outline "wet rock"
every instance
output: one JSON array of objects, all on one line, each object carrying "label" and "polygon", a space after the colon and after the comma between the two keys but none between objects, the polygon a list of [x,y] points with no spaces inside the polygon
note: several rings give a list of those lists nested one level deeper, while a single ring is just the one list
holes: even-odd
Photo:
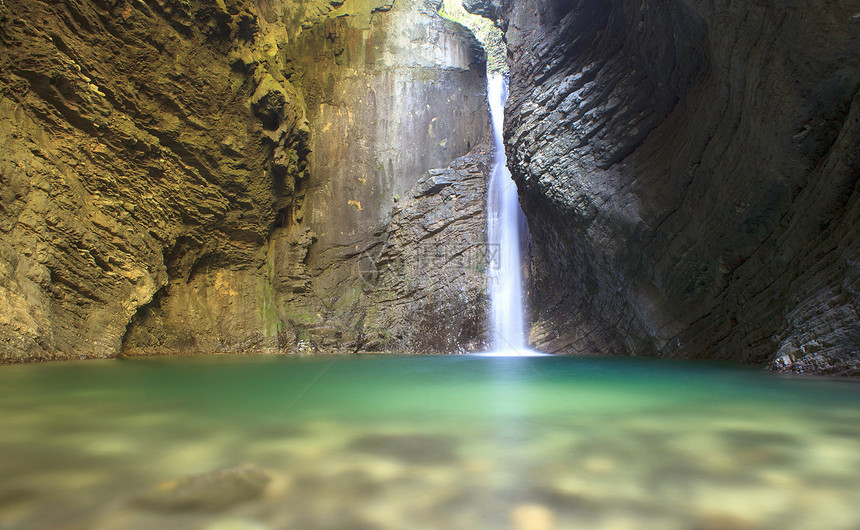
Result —
[{"label": "wet rock", "polygon": [[[475,40],[462,28],[441,19],[424,0],[408,0],[391,3],[375,2],[369,20],[346,2],[334,12],[340,14],[312,26],[284,47],[290,56],[315,58],[308,64],[296,65],[291,82],[305,91],[313,154],[310,185],[301,205],[302,220],[290,219],[273,233],[273,241],[303,225],[313,231],[314,240],[301,260],[288,268],[303,269],[312,282],[299,292],[276,291],[267,306],[275,325],[285,328],[285,342],[301,340],[320,351],[454,352],[480,344],[483,327],[483,279],[475,269],[455,263],[463,248],[480,250],[484,225],[482,213],[484,190],[483,172],[462,168],[464,155],[476,166],[480,157],[473,150],[488,133],[484,69]],[[276,270],[284,266],[272,246],[268,257]],[[436,172],[432,182],[422,181],[429,171]]]},{"label": "wet rock", "polygon": [[698,0],[651,4],[628,0],[570,2],[529,0],[503,3],[503,19],[512,65],[506,128],[508,159],[531,230],[534,280],[531,295],[535,323],[531,339],[536,348],[556,353],[625,354],[735,359],[793,372],[860,373],[860,321],[855,310],[860,276],[860,203],[857,187],[860,128],[859,64],[860,40],[851,8],[830,3],[795,1],[788,4],[710,3]]},{"label": "wet rock", "polygon": [[218,511],[243,502],[260,498],[270,479],[269,475],[262,470],[252,467],[241,467],[216,471],[185,477],[158,485],[154,490],[136,500],[135,504],[149,509],[173,511],[193,510],[210,511]]},{"label": "wet rock", "polygon": [[485,194],[491,150],[482,143],[468,155],[455,160],[449,168],[432,170],[409,192],[409,197],[398,202],[388,228],[387,241],[371,256],[377,275],[364,287],[371,310],[365,312],[365,327],[368,333],[377,333],[379,349],[413,353],[458,353],[484,350],[487,342],[487,248],[484,234],[486,225]]},{"label": "wet rock", "polygon": [[413,195],[414,198],[419,198],[424,196],[437,194],[443,189],[459,181],[458,175],[453,170],[435,169],[430,171],[418,181],[414,188]]}]

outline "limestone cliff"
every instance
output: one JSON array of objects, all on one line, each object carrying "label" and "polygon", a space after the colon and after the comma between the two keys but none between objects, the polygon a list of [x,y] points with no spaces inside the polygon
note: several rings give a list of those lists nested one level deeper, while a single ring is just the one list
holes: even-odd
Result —
[{"label": "limestone cliff", "polygon": [[146,0],[68,0],[60,2],[0,1],[0,211],[0,361],[117,355],[124,344],[127,352],[236,351],[290,351],[338,336],[352,348],[360,348],[373,322],[359,299],[370,289],[359,273],[361,257],[384,245],[398,198],[405,198],[426,172],[468,153],[486,134],[482,68],[471,37],[435,16],[432,7],[419,1]]},{"label": "limestone cliff", "polygon": [[[253,43],[256,19],[242,4],[169,2],[5,2],[0,13],[0,105],[2,224],[0,272],[2,359],[115,355],[130,317],[173,277],[189,277],[210,263],[250,261],[259,250],[275,220],[276,205],[289,195],[264,178],[271,150],[258,140],[263,128],[245,106],[264,70],[251,75],[237,71],[228,58],[235,50]],[[293,144],[303,143],[297,122],[285,134]]]},{"label": "limestone cliff", "polygon": [[506,135],[510,163],[533,234],[533,306],[536,312],[532,338],[536,347],[552,352],[654,355],[742,360],[788,370],[855,374],[860,372],[860,199],[858,192],[860,157],[860,5],[856,2],[772,2],[676,0],[650,3],[627,0],[509,0],[501,3],[478,2],[501,15],[513,65]]}]

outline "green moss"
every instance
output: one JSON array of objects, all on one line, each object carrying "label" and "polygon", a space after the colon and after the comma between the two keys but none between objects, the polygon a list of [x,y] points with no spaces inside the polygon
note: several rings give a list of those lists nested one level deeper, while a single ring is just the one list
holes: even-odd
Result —
[{"label": "green moss", "polygon": [[290,98],[282,84],[275,80],[271,75],[265,74],[260,81],[258,86],[254,94],[251,99],[251,103],[252,107],[260,106],[265,98],[270,98],[274,94],[279,95],[282,100],[282,104],[284,105],[290,102]]},{"label": "green moss", "polygon": [[273,267],[271,262],[266,262],[266,278],[262,286],[263,298],[259,311],[259,315],[263,326],[263,333],[265,337],[272,337],[283,332],[287,323],[299,326],[316,324],[319,318],[316,312],[310,308],[302,306],[290,307],[282,307],[283,301],[279,303],[270,279],[273,273]]},{"label": "green moss", "polygon": [[365,309],[364,316],[365,322],[368,327],[372,326],[378,320],[379,316],[379,309],[377,304],[369,304]]},{"label": "green moss", "polygon": [[[259,309],[259,317],[263,327],[263,335],[266,337],[272,337],[283,331],[283,320],[275,302],[273,289],[270,282],[266,280],[263,285],[263,298],[262,303]],[[267,262],[268,275],[271,276],[271,265]]]},{"label": "green moss", "polygon": [[506,74],[510,71],[506,59],[507,53],[501,29],[492,21],[483,17],[467,12],[463,6],[461,0],[443,0],[439,13],[443,17],[459,24],[470,30],[485,50],[487,57],[487,68],[489,72]]},{"label": "green moss", "polygon": [[354,306],[359,300],[362,293],[362,288],[360,284],[354,284],[343,292],[335,303],[333,307],[334,310],[339,310]]},{"label": "green moss", "polygon": [[315,324],[319,318],[314,311],[306,307],[292,307],[284,310],[283,315],[284,320],[292,322],[296,324]]}]

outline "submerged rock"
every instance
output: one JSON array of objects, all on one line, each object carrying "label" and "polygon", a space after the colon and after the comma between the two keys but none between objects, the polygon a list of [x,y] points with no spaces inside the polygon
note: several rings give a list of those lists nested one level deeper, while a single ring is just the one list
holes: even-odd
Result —
[{"label": "submerged rock", "polygon": [[221,510],[239,503],[260,498],[271,478],[267,473],[254,467],[247,466],[210,472],[181,478],[160,484],[152,491],[135,500],[136,505],[150,509],[174,511],[192,510],[211,511]]}]

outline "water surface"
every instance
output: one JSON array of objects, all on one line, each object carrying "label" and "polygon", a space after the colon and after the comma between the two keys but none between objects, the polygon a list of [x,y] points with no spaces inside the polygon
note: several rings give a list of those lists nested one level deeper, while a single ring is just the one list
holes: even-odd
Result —
[{"label": "water surface", "polygon": [[[860,385],[849,381],[790,378],[732,365],[619,358],[500,357],[347,357],[295,358],[226,356],[116,360],[1,367],[0,372],[0,528],[191,528],[496,529],[501,528],[690,529],[860,529]],[[233,498],[210,472],[250,468],[271,478],[256,496]],[[170,490],[170,481],[204,473],[194,493],[212,501],[188,505],[142,501]]]}]

